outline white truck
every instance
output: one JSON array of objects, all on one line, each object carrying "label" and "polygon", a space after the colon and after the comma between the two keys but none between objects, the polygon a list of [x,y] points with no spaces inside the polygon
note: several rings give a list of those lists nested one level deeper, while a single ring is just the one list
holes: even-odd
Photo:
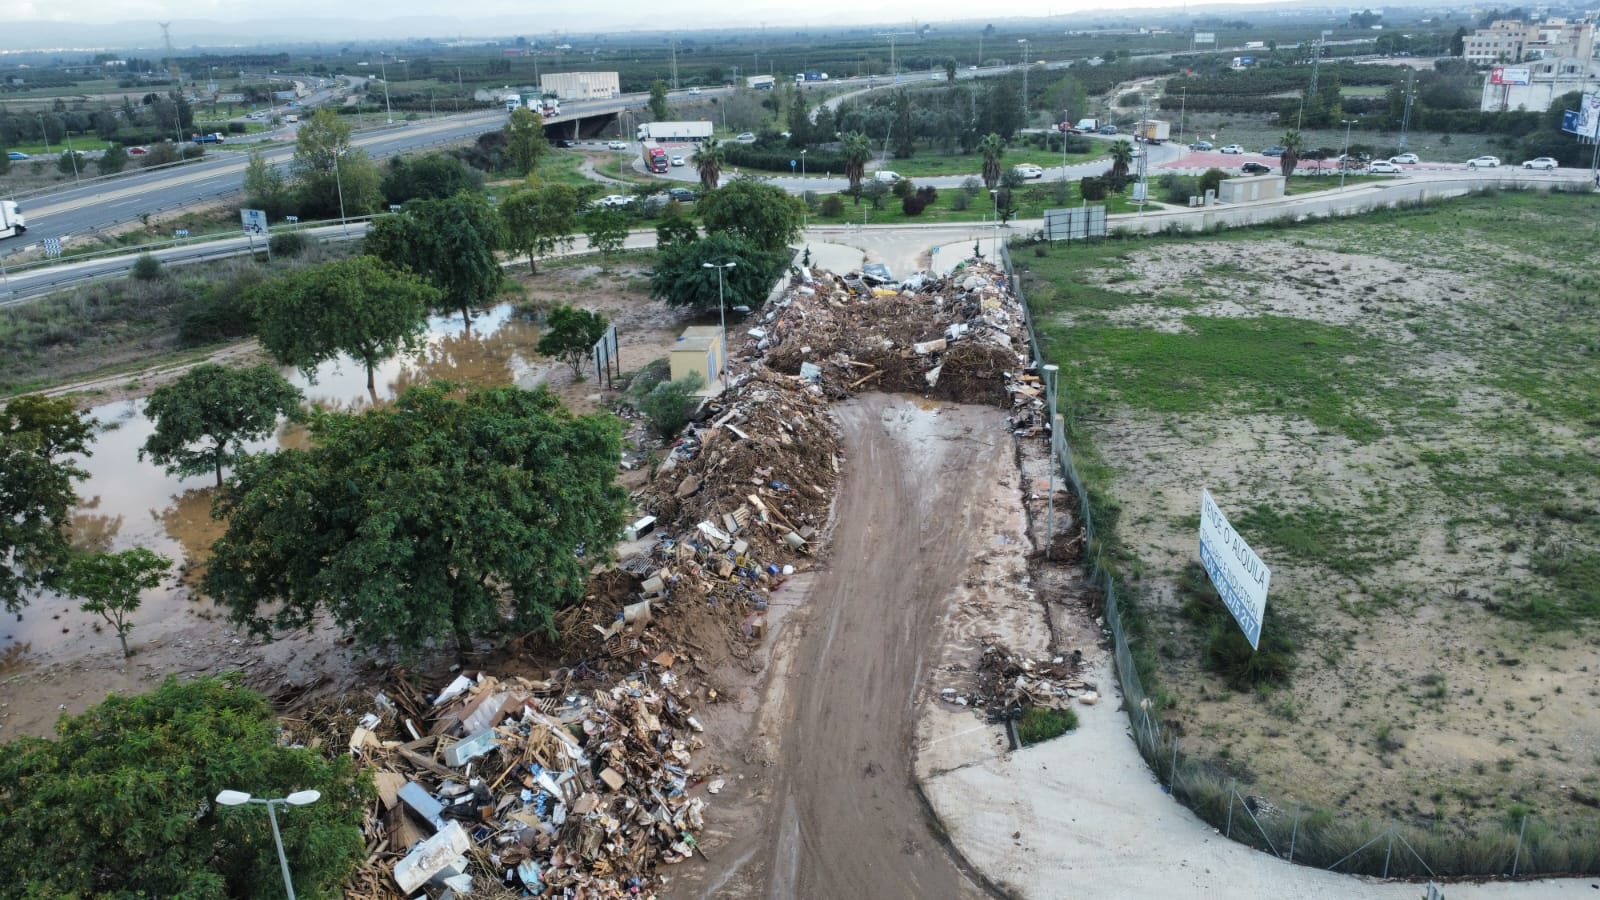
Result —
[{"label": "white truck", "polygon": [[773,89],[775,82],[775,76],[769,75],[747,76],[747,84],[749,88],[759,90],[769,90]]},{"label": "white truck", "polygon": [[666,121],[640,124],[637,130],[637,140],[670,142],[701,141],[711,137],[713,130],[713,123],[709,121]]},{"label": "white truck", "polygon": [[506,110],[509,114],[522,106],[522,97],[518,94],[508,94],[503,97]]},{"label": "white truck", "polygon": [[22,235],[26,230],[26,219],[19,209],[16,202],[4,199],[0,204],[0,238]]}]

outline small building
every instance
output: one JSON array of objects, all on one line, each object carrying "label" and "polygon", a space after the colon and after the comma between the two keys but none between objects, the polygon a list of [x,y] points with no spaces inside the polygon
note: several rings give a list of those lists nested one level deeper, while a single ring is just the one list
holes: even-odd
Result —
[{"label": "small building", "polygon": [[543,96],[554,96],[562,101],[583,100],[608,100],[620,95],[619,73],[615,72],[566,72],[540,75],[540,91]]},{"label": "small building", "polygon": [[693,373],[698,373],[708,387],[717,383],[723,364],[723,352],[722,329],[718,326],[693,326],[686,328],[671,348],[669,358],[671,380],[679,380]]},{"label": "small building", "polygon": [[1275,199],[1279,199],[1285,196],[1286,177],[1280,175],[1262,175],[1224,179],[1219,183],[1217,197],[1219,203],[1239,203]]},{"label": "small building", "polygon": [[1514,66],[1493,67],[1484,82],[1480,102],[1480,110],[1487,112],[1525,110],[1539,112],[1546,111],[1557,98],[1572,92],[1588,92],[1594,90],[1595,79],[1600,76],[1600,61],[1579,57],[1563,56],[1537,59]]}]

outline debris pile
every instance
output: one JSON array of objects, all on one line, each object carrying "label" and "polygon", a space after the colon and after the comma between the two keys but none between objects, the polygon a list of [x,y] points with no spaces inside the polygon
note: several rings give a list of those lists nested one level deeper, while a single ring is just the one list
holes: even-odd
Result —
[{"label": "debris pile", "polygon": [[568,671],[549,681],[459,676],[428,704],[400,690],[398,703],[383,694],[349,734],[349,750],[372,774],[380,799],[368,823],[369,863],[348,887],[347,894],[381,897],[459,897],[489,889],[552,898],[647,898],[659,887],[658,866],[684,861],[697,851],[696,834],[703,826],[703,775],[691,763],[702,730],[672,669],[673,655],[665,652],[641,670],[606,687],[586,691],[566,688]]},{"label": "debris pile", "polygon": [[1075,699],[1086,705],[1093,705],[1099,698],[1094,685],[1079,678],[1082,660],[1081,651],[1043,661],[1020,656],[997,644],[989,644],[985,647],[970,690],[963,691],[951,686],[941,689],[939,696],[943,701],[960,706],[973,707],[986,713],[991,723],[1017,718],[1030,707],[1065,708]]}]

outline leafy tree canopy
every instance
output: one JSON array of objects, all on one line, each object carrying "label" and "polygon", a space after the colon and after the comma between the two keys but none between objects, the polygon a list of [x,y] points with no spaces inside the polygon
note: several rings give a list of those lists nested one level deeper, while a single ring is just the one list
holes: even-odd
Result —
[{"label": "leafy tree canopy", "polygon": [[187,476],[215,470],[218,487],[222,484],[223,467],[244,456],[244,443],[270,437],[280,416],[296,415],[303,395],[270,366],[235,369],[208,363],[191,369],[174,382],[154,390],[145,407],[145,416],[155,423],[155,429],[140,450],[141,460],[147,454],[170,473]]},{"label": "leafy tree canopy", "polygon": [[704,265],[719,266],[733,261],[736,265],[722,272],[725,303],[729,307],[743,305],[755,308],[761,306],[790,258],[790,254],[764,251],[731,234],[714,232],[699,240],[665,249],[658,253],[655,269],[651,277],[651,296],[674,306],[719,310],[719,291],[718,270]]},{"label": "leafy tree canopy", "polygon": [[131,697],[113,696],[79,716],[63,716],[52,739],[25,737],[0,746],[0,859],[6,859],[6,893],[11,896],[108,898],[151,897],[220,898],[271,895],[281,891],[282,878],[267,815],[259,808],[219,808],[212,798],[228,788],[270,798],[310,788],[323,794],[316,803],[277,811],[284,846],[300,897],[331,898],[365,853],[359,827],[372,793],[345,756],[329,760],[311,750],[281,746],[279,724],[265,699],[229,678],[206,677],[182,683],[171,677],[152,693]]},{"label": "leafy tree canopy", "polygon": [[707,234],[720,232],[729,234],[762,251],[782,251],[798,237],[804,213],[804,205],[780,187],[748,179],[736,179],[704,196],[696,204]]},{"label": "leafy tree canopy", "polygon": [[486,305],[497,293],[503,277],[495,252],[504,242],[500,219],[482,196],[462,193],[442,200],[417,200],[406,204],[402,215],[379,218],[365,239],[366,251],[398,268],[409,269],[443,292],[438,301],[442,310],[459,311],[470,329],[470,309]]},{"label": "leafy tree canopy", "polygon": [[62,455],[88,454],[92,425],[69,399],[27,395],[10,400],[0,412],[0,599],[9,611],[25,605],[27,592],[51,584],[69,556],[66,525],[78,500],[73,483],[88,474]]},{"label": "leafy tree canopy", "polygon": [[507,150],[517,174],[524,175],[530,174],[550,148],[544,130],[544,122],[541,115],[524,107],[519,107],[512,112],[503,130],[507,138]]},{"label": "leafy tree canopy", "polygon": [[572,244],[577,225],[578,192],[570,186],[561,184],[544,184],[528,190],[520,190],[504,198],[498,206],[508,245],[528,254],[530,272],[536,272],[535,256],[549,254]]},{"label": "leafy tree canopy", "polygon": [[415,199],[444,199],[463,191],[474,192],[482,189],[484,181],[483,174],[468,167],[455,157],[437,153],[430,153],[412,158],[396,156],[388,161],[381,185],[384,198],[389,204],[402,204]]},{"label": "leafy tree canopy", "polygon": [[560,359],[569,364],[576,378],[584,361],[593,357],[593,347],[606,332],[609,323],[605,316],[596,312],[559,304],[550,310],[536,348],[539,354]]},{"label": "leafy tree canopy", "polygon": [[620,530],[626,493],[614,483],[621,427],[609,416],[574,416],[549,392],[502,388],[459,391],[444,382],[408,389],[393,404],[356,415],[319,412],[312,420],[312,447],[251,458],[240,465],[216,512],[229,521],[204,578],[204,589],[237,620],[259,631],[308,626],[322,609],[365,645],[392,643],[409,650],[428,646],[438,635],[453,634],[464,653],[477,635],[540,627],[552,629],[554,611],[582,597],[589,568]]},{"label": "leafy tree canopy", "polygon": [[321,107],[298,128],[295,151],[290,168],[303,215],[335,216],[343,214],[353,216],[369,214],[378,211],[382,198],[379,172],[364,151],[351,143],[351,127],[330,108]]},{"label": "leafy tree canopy", "polygon": [[142,591],[158,587],[173,564],[171,560],[141,546],[119,552],[95,552],[76,554],[68,563],[60,580],[60,587],[67,594],[81,599],[83,611],[100,615],[118,636],[125,657],[130,655],[126,635],[134,627],[128,617],[140,607]]}]

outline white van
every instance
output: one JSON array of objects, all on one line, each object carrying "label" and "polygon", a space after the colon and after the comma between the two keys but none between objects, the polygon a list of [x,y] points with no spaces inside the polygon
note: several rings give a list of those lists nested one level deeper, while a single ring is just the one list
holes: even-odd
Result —
[{"label": "white van", "polygon": [[876,181],[889,184],[893,184],[901,180],[901,176],[895,172],[886,170],[881,170],[876,172],[874,177]]}]

